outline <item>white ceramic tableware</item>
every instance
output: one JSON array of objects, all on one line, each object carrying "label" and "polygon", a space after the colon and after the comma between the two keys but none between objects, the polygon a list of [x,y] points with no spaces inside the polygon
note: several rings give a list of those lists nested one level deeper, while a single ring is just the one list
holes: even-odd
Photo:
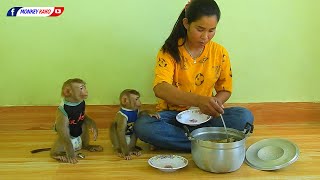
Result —
[{"label": "white ceramic tableware", "polygon": [[183,124],[185,124],[191,126],[196,126],[200,124],[204,123],[211,119],[211,116],[204,114],[199,110],[201,109],[191,109],[180,112],[176,117],[177,121]]},{"label": "white ceramic tableware", "polygon": [[182,168],[188,165],[188,160],[185,158],[181,156],[175,155],[156,155],[158,156],[151,157],[148,161],[149,165],[162,171],[167,172],[172,172]]}]

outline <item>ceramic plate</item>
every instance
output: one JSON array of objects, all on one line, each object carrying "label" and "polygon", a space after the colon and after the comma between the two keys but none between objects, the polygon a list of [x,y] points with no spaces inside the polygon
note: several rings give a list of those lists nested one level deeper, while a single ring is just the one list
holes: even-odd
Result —
[{"label": "ceramic plate", "polygon": [[177,121],[183,124],[185,124],[191,126],[195,126],[206,122],[211,119],[211,116],[204,114],[198,109],[189,109],[191,110],[186,110],[179,113],[176,117]]},{"label": "ceramic plate", "polygon": [[188,162],[188,160],[183,157],[176,155],[158,155],[153,157],[148,160],[149,165],[162,171],[167,172],[172,172],[187,166]]},{"label": "ceramic plate", "polygon": [[299,150],[297,146],[293,143],[285,139],[273,138],[269,138],[271,139],[265,139],[257,142],[252,145],[247,149],[246,154],[246,163],[250,166],[256,169],[263,170],[275,170],[280,169],[287,166],[291,164],[297,160],[299,155]]}]

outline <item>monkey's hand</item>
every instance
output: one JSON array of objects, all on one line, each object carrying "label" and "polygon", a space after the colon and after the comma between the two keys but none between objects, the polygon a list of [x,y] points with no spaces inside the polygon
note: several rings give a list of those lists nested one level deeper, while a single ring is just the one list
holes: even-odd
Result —
[{"label": "monkey's hand", "polygon": [[158,119],[160,119],[160,114],[155,112],[156,113],[150,113],[149,115],[150,117],[154,117]]}]

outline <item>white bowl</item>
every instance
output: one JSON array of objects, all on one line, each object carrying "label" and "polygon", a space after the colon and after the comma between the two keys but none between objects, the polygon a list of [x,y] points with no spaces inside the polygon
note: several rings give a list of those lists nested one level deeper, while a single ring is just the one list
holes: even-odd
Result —
[{"label": "white bowl", "polygon": [[158,155],[153,157],[148,160],[149,165],[162,171],[167,172],[172,172],[187,166],[188,162],[189,161],[185,158],[177,155]]},{"label": "white bowl", "polygon": [[195,126],[206,122],[211,119],[211,116],[204,114],[199,110],[201,109],[190,109],[180,112],[176,117],[177,121],[183,124],[185,124],[191,126]]}]

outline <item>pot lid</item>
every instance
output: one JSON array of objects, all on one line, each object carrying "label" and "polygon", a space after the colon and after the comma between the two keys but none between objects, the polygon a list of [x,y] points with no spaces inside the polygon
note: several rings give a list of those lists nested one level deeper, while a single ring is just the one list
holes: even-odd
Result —
[{"label": "pot lid", "polygon": [[291,164],[297,160],[299,155],[299,148],[293,143],[288,140],[284,139],[276,138],[270,138],[268,139],[264,139],[255,143],[248,148],[246,152],[246,156],[245,160],[248,165],[256,169],[263,170],[275,170],[280,169],[287,166]]}]

